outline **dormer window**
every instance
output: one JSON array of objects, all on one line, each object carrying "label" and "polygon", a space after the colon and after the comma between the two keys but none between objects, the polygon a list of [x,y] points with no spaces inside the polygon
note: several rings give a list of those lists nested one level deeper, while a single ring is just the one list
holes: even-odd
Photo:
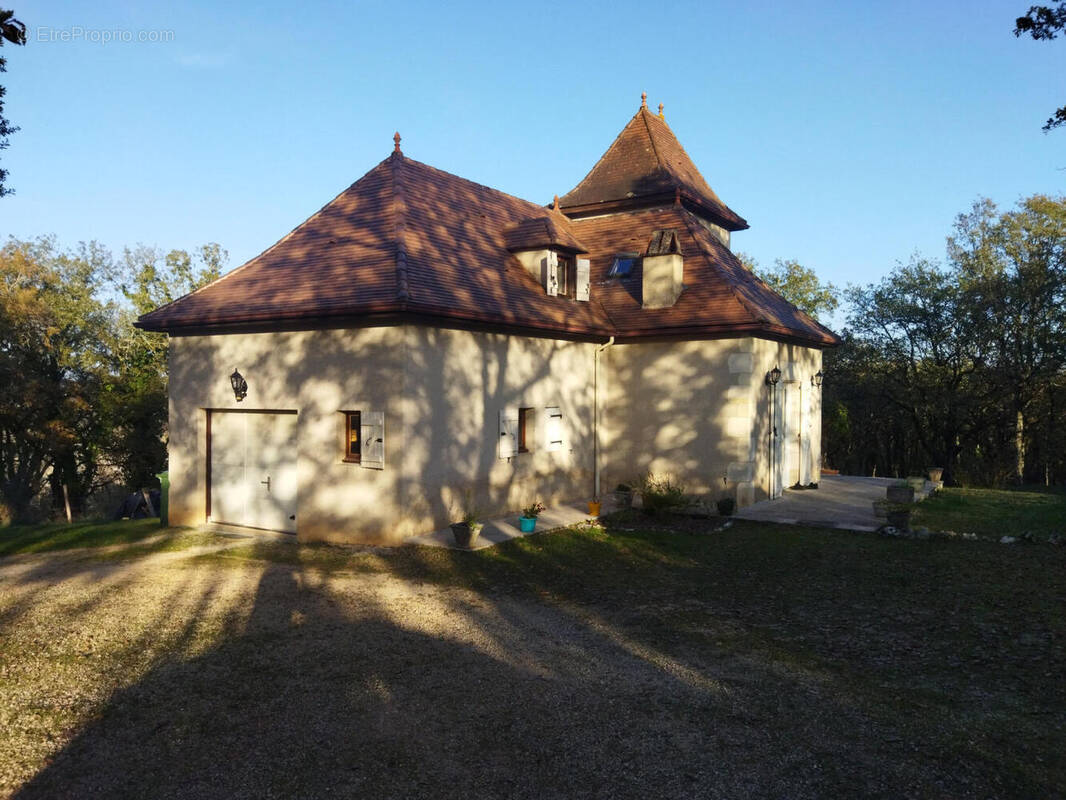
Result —
[{"label": "dormer window", "polygon": [[635,253],[623,253],[615,256],[608,273],[608,278],[618,278],[627,277],[631,274],[634,267],[639,256]]}]

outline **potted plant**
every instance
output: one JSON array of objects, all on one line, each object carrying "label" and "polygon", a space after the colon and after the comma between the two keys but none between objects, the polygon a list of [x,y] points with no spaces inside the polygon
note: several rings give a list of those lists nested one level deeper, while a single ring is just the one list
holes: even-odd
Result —
[{"label": "potted plant", "polygon": [[450,525],[456,545],[461,548],[470,549],[476,544],[483,525],[479,520],[480,512],[474,504],[471,491],[467,490],[460,513],[460,521]]},{"label": "potted plant", "polygon": [[633,499],[633,487],[625,483],[619,483],[613,492],[613,494],[619,509],[627,509],[632,507]]},{"label": "potted plant", "polygon": [[522,509],[519,521],[520,525],[520,530],[525,533],[533,532],[534,531],[537,518],[546,508],[538,501]]},{"label": "potted plant", "polygon": [[942,467],[927,467],[928,477],[931,483],[936,483],[942,480],[944,468]]},{"label": "potted plant", "polygon": [[728,517],[734,513],[735,507],[735,499],[732,497],[723,497],[716,501],[716,505],[719,515]]},{"label": "potted plant", "polygon": [[598,517],[601,512],[601,501],[599,497],[595,497],[588,502],[588,512],[590,516]]}]

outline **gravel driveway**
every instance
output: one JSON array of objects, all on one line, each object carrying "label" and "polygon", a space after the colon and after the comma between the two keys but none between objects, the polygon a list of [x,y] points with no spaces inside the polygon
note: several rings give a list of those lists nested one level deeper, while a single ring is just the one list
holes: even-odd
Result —
[{"label": "gravel driveway", "polygon": [[[671,608],[634,585],[628,604],[575,603],[547,592],[532,596],[493,586],[479,592],[404,576],[400,570],[322,570],[270,561],[197,559],[188,551],[113,561],[68,554],[0,561],[0,796],[27,798],[509,797],[514,798],[820,797],[849,785],[856,796],[910,796],[925,758],[823,670],[724,646],[725,640],[751,634],[724,606],[712,616],[698,602],[670,597]],[[699,647],[686,639],[633,636],[652,605],[656,613],[706,617]],[[946,793],[962,797],[980,777],[955,774],[945,766]],[[936,775],[920,774],[924,790],[941,779]]]}]

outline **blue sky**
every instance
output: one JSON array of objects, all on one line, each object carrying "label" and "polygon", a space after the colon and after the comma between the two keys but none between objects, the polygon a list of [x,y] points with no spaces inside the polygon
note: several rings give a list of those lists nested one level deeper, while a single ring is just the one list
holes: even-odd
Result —
[{"label": "blue sky", "polygon": [[[631,2],[507,4],[373,2],[297,4],[7,2],[30,31],[27,48],[3,47],[8,60],[6,117],[22,128],[0,157],[16,195],[0,199],[0,236],[55,233],[64,245],[94,238],[115,250],[141,242],[170,249],[216,240],[229,250],[233,267],[266,248],[386,156],[399,129],[406,155],[531,200],[545,203],[578,183],[638,107],[642,89],[653,108],[663,101],[668,122],[720,197],[751,223],[751,229],[735,235],[734,246],[768,265],[775,258],[795,258],[837,284],[874,281],[915,250],[940,258],[953,218],[981,195],[1007,206],[1032,193],[1062,194],[1066,183],[1066,129],[1045,135],[1040,125],[1066,98],[1066,41],[1039,43],[1013,37],[1013,20],[1030,2],[803,3]],[[164,31],[155,42],[100,41],[108,34]]]}]

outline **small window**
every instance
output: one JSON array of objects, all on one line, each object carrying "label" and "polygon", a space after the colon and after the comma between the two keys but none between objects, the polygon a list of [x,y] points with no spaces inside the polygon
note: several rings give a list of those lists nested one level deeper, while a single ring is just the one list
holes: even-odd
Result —
[{"label": "small window", "polygon": [[520,408],[518,420],[518,452],[529,452],[531,448],[530,446],[534,440],[535,416],[534,418],[535,409],[531,408]]},{"label": "small window", "polygon": [[353,463],[360,463],[362,450],[361,443],[361,411],[344,411],[345,422],[344,453],[343,461]]},{"label": "small window", "polygon": [[618,254],[614,259],[608,273],[608,277],[626,277],[630,275],[638,257],[636,254]]},{"label": "small window", "polygon": [[576,281],[574,273],[574,259],[569,256],[559,255],[557,261],[557,278],[558,282],[557,295],[566,297],[573,298]]}]

